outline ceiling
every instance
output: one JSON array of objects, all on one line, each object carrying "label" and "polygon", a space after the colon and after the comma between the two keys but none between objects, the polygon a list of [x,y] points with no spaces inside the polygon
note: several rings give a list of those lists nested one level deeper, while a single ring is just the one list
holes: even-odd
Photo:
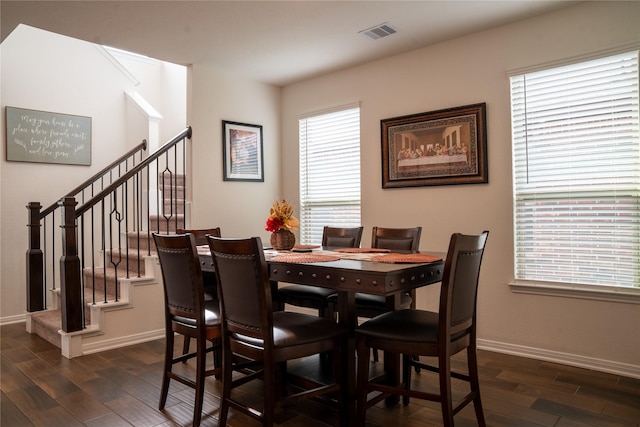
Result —
[{"label": "ceiling", "polygon": [[[429,0],[399,1],[204,1],[16,1],[2,0],[0,4],[1,34],[3,41],[19,23],[23,23],[41,29],[183,65],[198,63],[211,64],[258,81],[281,86],[330,72],[419,48],[445,40],[552,11],[577,2],[556,0],[442,1]],[[386,22],[398,32],[375,41],[358,32]]]}]

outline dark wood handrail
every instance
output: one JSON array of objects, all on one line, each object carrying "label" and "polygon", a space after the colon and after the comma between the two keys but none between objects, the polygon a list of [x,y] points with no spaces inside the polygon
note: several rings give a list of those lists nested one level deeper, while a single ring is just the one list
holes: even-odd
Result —
[{"label": "dark wood handrail", "polygon": [[79,217],[105,198],[106,197],[132,177],[138,173],[164,153],[173,147],[178,142],[186,138],[191,139],[192,133],[191,127],[189,126],[170,141],[164,145],[158,150],[152,154],[146,159],[120,177],[99,193],[93,197],[76,210],[76,218]]},{"label": "dark wood handrail", "polygon": [[[147,150],[147,141],[143,140],[142,142],[120,157],[108,165],[81,184],[69,192],[64,196],[62,198],[74,196],[92,184],[113,168],[140,150]],[[40,219],[45,217],[55,210],[59,208],[59,199],[40,213]]]}]

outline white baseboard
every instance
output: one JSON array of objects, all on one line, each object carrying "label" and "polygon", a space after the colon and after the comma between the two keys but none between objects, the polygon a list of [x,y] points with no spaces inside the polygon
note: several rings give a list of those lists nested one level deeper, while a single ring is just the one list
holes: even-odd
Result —
[{"label": "white baseboard", "polygon": [[86,355],[128,346],[163,338],[165,337],[165,328],[157,330],[111,339],[109,340],[104,340],[99,342],[86,344],[82,345],[82,355]]},{"label": "white baseboard", "polygon": [[0,317],[0,326],[12,324],[17,323],[26,322],[26,314],[19,314],[21,315],[8,316],[4,317]]},{"label": "white baseboard", "polygon": [[478,339],[477,344],[479,349],[491,351],[552,362],[582,368],[605,372],[622,376],[640,379],[640,366],[572,354],[554,351],[519,345],[505,343],[488,340]]}]

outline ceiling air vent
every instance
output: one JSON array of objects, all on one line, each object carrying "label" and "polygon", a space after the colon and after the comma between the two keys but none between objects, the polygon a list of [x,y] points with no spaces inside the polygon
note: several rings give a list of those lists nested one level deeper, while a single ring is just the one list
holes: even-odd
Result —
[{"label": "ceiling air vent", "polygon": [[359,31],[359,34],[362,34],[374,40],[388,36],[397,32],[398,31],[389,24],[385,22],[385,23],[375,26],[365,30]]}]

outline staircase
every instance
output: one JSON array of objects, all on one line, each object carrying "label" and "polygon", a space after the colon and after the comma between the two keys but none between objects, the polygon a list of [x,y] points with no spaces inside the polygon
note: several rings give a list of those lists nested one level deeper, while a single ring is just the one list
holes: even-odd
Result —
[{"label": "staircase", "polygon": [[[106,336],[104,322],[113,321],[112,316],[121,316],[124,310],[137,311],[143,317],[148,317],[151,310],[156,312],[153,317],[164,319],[164,312],[156,307],[150,307],[147,301],[138,301],[134,304],[136,290],[136,285],[154,285],[155,292],[163,296],[159,272],[154,266],[157,262],[152,237],[149,233],[127,232],[128,251],[104,251],[105,255],[100,266],[83,268],[84,300],[86,325],[84,330],[74,334],[79,337],[102,337],[101,341],[107,341],[112,338]],[[185,194],[184,175],[173,177],[175,185],[171,185],[172,197],[168,196],[163,199],[163,209],[159,215],[150,215],[151,230],[157,230],[161,233],[173,233],[176,229],[176,218],[178,224],[184,224],[184,200]],[[66,335],[61,331],[62,323],[62,314],[60,308],[60,289],[53,291],[56,301],[54,309],[31,313],[31,331],[59,348],[63,347],[62,339]],[[154,330],[159,331],[159,337],[164,335],[164,324],[160,322]],[[120,264],[117,270],[112,264],[111,259]],[[93,347],[96,348],[98,340],[94,339]],[[139,317],[135,314],[128,317]]]},{"label": "staircase", "polygon": [[[43,292],[49,293],[49,308],[41,311],[31,310],[27,317],[27,331],[38,335],[60,348],[64,356],[68,358],[164,337],[164,297],[161,281],[161,274],[154,248],[151,232],[170,233],[179,228],[185,228],[185,176],[155,164],[158,178],[157,183],[158,201],[156,206],[147,201],[148,207],[141,208],[133,203],[123,205],[120,200],[137,199],[125,190],[111,190],[111,185],[96,197],[103,197],[107,202],[102,201],[102,217],[112,222],[102,225],[102,240],[93,236],[96,228],[91,215],[91,225],[87,227],[86,210],[81,206],[74,222],[79,242],[76,259],[80,257],[81,273],[81,289],[77,292],[82,294],[83,326],[79,330],[64,332],[64,314],[77,316],[77,310],[70,312],[69,303],[64,301],[63,287],[44,283]],[[60,265],[50,276],[60,276],[62,280],[70,280],[59,271],[69,268],[63,259],[72,258],[58,253],[56,262]],[[39,290],[33,291],[33,271],[37,271],[37,261],[35,270],[28,268],[27,278],[30,295],[38,295]],[[99,240],[103,249],[85,249],[83,245],[89,239],[94,246],[94,240]],[[47,255],[45,255],[45,283],[47,279]],[[63,243],[58,245],[65,246],[65,229],[62,225]],[[134,217],[123,221],[126,214]],[[69,300],[69,291],[66,287],[66,299]],[[143,193],[134,186],[133,192]],[[123,183],[132,178],[124,176]],[[184,157],[184,152],[173,155]],[[148,167],[151,156],[143,167]],[[37,252],[40,246],[39,241],[35,246]],[[141,221],[135,216],[145,216]],[[123,224],[130,224],[120,231]],[[147,178],[146,187],[151,188]],[[164,161],[172,166],[174,162]],[[65,224],[64,213],[61,222]],[[104,239],[105,229],[108,237]],[[34,251],[30,245],[30,253]],[[146,214],[139,215],[143,210]],[[138,175],[132,175],[136,180]]]}]

